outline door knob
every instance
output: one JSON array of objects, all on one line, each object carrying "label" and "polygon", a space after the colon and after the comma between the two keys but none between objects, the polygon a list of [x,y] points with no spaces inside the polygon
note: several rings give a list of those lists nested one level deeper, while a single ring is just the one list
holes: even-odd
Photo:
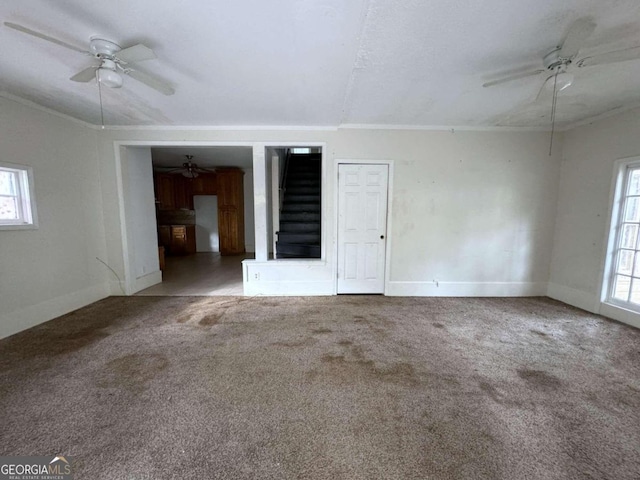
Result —
[{"label": "door knob", "polygon": [[384,235],[382,235],[381,234],[380,239],[384,239]]}]

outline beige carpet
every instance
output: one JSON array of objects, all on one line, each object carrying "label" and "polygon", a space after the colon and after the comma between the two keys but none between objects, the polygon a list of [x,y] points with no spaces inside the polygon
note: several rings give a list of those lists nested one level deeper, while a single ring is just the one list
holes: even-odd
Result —
[{"label": "beige carpet", "polygon": [[640,331],[544,298],[508,299],[391,298],[354,296],[350,297],[292,298],[112,297],[0,342],[0,454],[64,455],[73,457],[78,479],[506,479],[640,479]]}]

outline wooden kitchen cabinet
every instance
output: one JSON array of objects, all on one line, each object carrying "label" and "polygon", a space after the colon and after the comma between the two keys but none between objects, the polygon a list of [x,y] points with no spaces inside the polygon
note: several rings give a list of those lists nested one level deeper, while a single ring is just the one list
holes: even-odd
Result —
[{"label": "wooden kitchen cabinet", "polygon": [[193,209],[193,205],[192,180],[176,174],[165,174],[159,173],[155,175],[155,191],[159,210]]},{"label": "wooden kitchen cabinet", "polygon": [[199,176],[192,180],[192,195],[217,195],[217,181],[215,173],[201,173]]},{"label": "wooden kitchen cabinet", "polygon": [[171,237],[170,250],[172,255],[187,255],[196,253],[195,225],[173,225],[171,228]]},{"label": "wooden kitchen cabinet", "polygon": [[175,209],[193,209],[192,179],[186,178],[181,175],[175,175],[174,182],[174,187]]},{"label": "wooden kitchen cabinet", "polygon": [[159,245],[165,247],[165,252],[168,256],[171,252],[170,250],[171,242],[171,225],[159,225],[158,228]]},{"label": "wooden kitchen cabinet", "polygon": [[158,227],[159,237],[159,242],[160,246],[164,247],[166,255],[187,255],[196,253],[195,225],[161,225]]},{"label": "wooden kitchen cabinet", "polygon": [[243,180],[244,172],[237,168],[229,168],[227,169],[219,169],[216,174],[218,205],[219,239],[220,251],[221,255],[230,255],[243,254],[245,250],[244,225],[244,193]]},{"label": "wooden kitchen cabinet", "polygon": [[166,174],[156,174],[155,179],[156,197],[158,204],[158,208],[161,210],[173,210],[176,208],[174,188],[174,175]]}]

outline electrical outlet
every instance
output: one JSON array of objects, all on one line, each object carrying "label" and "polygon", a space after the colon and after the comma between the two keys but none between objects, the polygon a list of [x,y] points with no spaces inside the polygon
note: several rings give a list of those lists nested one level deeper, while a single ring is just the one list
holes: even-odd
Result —
[{"label": "electrical outlet", "polygon": [[260,280],[260,274],[261,273],[258,272],[254,273],[254,280]]}]

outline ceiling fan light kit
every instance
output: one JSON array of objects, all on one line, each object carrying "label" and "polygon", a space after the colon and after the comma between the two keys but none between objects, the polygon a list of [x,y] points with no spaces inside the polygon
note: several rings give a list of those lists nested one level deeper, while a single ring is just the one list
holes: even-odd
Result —
[{"label": "ceiling fan light kit", "polygon": [[96,70],[97,81],[106,86],[110,88],[118,88],[122,87],[123,83],[123,79],[121,75],[117,72],[114,61],[108,60],[104,60],[102,66]]}]

